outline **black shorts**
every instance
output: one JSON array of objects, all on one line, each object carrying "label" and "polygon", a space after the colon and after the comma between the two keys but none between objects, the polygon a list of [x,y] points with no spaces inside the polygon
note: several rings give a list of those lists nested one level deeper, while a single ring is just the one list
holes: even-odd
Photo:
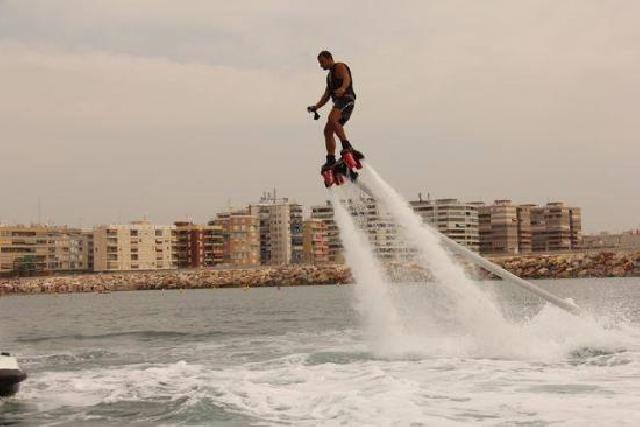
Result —
[{"label": "black shorts", "polygon": [[355,101],[353,97],[349,96],[344,96],[333,100],[334,104],[334,108],[336,108],[341,111],[341,116],[339,122],[343,125],[349,120],[353,111],[354,107],[354,103]]}]

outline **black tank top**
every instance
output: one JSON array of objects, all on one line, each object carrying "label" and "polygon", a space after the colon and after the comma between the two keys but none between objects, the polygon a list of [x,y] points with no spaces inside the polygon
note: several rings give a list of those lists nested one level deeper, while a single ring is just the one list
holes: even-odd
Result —
[{"label": "black tank top", "polygon": [[[331,94],[332,101],[336,99],[334,94],[335,90],[341,87],[343,83],[343,79],[339,79],[337,72],[337,67],[338,63],[334,63],[330,68],[329,72],[327,76],[327,86]],[[349,85],[345,91],[345,96],[352,96],[355,100],[356,96],[353,89],[353,81],[350,69],[346,64],[342,64],[346,67],[351,80]]]}]

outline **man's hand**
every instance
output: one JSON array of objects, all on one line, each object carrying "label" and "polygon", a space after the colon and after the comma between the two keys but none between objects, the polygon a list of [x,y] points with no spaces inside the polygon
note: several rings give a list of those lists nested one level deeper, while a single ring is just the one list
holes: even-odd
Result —
[{"label": "man's hand", "polygon": [[310,106],[306,108],[309,113],[313,113],[314,117],[314,120],[318,120],[320,117],[320,116],[317,112],[317,106]]},{"label": "man's hand", "polygon": [[345,93],[346,89],[341,87],[337,89],[336,89],[334,93],[336,97],[342,97]]}]

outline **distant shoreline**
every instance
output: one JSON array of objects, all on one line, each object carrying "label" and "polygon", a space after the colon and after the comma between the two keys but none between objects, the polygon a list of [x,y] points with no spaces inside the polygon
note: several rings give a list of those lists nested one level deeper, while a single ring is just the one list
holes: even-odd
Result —
[{"label": "distant shoreline", "polygon": [[[267,266],[239,269],[206,269],[168,270],[144,272],[90,273],[85,274],[10,278],[0,278],[0,296],[46,294],[78,293],[85,292],[108,293],[116,291],[145,290],[280,287],[352,283],[350,268],[342,264],[314,265]],[[494,262],[526,280],[601,277],[640,277],[640,251],[632,253],[621,253],[605,252],[594,254],[535,255],[488,257]],[[397,280],[428,280],[428,273],[415,263],[387,263],[390,277]],[[490,275],[475,271],[480,279],[490,279]]]},{"label": "distant shoreline", "polygon": [[601,277],[633,277],[640,276],[640,251],[633,252],[602,252],[589,254],[581,253],[550,255],[533,255],[489,257],[490,260],[516,275],[525,279],[547,279]]},{"label": "distant shoreline", "polygon": [[329,264],[318,266],[305,265],[297,266],[263,267],[240,269],[207,269],[169,270],[145,272],[100,273],[72,275],[45,276],[14,278],[0,278],[0,296],[21,295],[79,293],[85,292],[107,293],[117,291],[144,290],[233,288],[262,287],[280,287],[346,283],[351,281],[349,269],[345,265],[335,264]]}]

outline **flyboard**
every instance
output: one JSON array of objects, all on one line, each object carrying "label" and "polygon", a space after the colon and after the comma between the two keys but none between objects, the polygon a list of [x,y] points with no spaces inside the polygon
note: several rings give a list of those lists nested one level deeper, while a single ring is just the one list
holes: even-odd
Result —
[{"label": "flyboard", "polygon": [[[465,259],[505,280],[509,281],[566,311],[576,315],[580,314],[580,308],[572,301],[563,299],[517,276],[465,247],[437,230],[432,228],[438,235],[444,247]],[[356,150],[342,150],[340,159],[330,167],[323,167],[321,173],[326,188],[336,185],[342,185],[349,181],[359,186],[362,191],[371,197],[375,198],[371,190],[358,180],[359,172],[364,166],[364,155]]]}]

